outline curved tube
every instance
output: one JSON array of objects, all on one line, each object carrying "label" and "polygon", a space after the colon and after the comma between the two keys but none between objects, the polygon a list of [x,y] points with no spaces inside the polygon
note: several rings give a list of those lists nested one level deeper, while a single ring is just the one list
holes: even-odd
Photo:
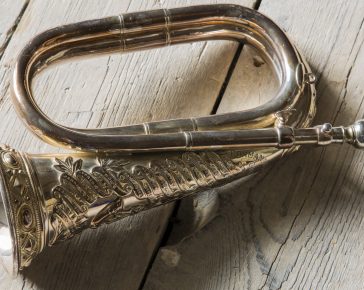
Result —
[{"label": "curved tube", "polygon": [[[13,80],[13,100],[18,113],[29,129],[46,142],[59,146],[87,151],[131,151],[193,150],[210,149],[210,141],[198,134],[200,140],[206,140],[197,148],[193,148],[194,140],[184,132],[242,129],[273,126],[276,120],[275,113],[297,105],[309,108],[313,99],[298,100],[305,85],[305,79],[310,71],[286,36],[275,23],[255,10],[235,5],[205,5],[191,7],[124,14],[117,16],[66,25],[45,31],[29,42],[20,54],[15,66]],[[241,41],[254,46],[275,69],[281,84],[278,94],[270,101],[254,109],[243,111],[196,118],[161,121],[121,127],[97,129],[84,129],[70,128],[54,122],[43,113],[36,103],[31,88],[31,82],[34,75],[52,63],[66,58],[93,53],[118,52],[125,52],[190,42],[211,40],[222,39]],[[304,116],[294,120],[299,125],[303,125]]]}]

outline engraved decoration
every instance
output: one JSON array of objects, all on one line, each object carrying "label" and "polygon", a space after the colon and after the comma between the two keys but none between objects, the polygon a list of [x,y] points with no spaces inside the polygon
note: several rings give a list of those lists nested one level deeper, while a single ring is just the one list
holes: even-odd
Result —
[{"label": "engraved decoration", "polygon": [[[146,165],[130,164],[130,160],[115,160],[99,158],[98,164],[88,171],[83,168],[83,159],[74,160],[71,156],[63,160],[56,158],[54,168],[61,173],[59,179],[59,184],[53,188],[52,193],[55,202],[50,219],[54,233],[49,243],[50,245],[70,238],[84,229],[90,227],[94,228],[104,223],[109,223],[121,218],[172,200],[180,198],[194,192],[218,185],[224,180],[224,184],[232,176],[240,173],[265,158],[264,153],[239,151],[217,152],[184,153],[170,158],[149,161]],[[99,204],[106,205],[98,210]],[[89,214],[96,209],[97,214]]]},{"label": "engraved decoration", "polygon": [[29,172],[24,162],[26,162],[20,154],[14,150],[6,146],[0,147],[0,165],[3,173],[5,186],[7,187],[7,190],[10,207],[10,211],[15,225],[15,233],[16,245],[18,245],[19,267],[21,269],[29,265],[31,261],[42,249],[42,238],[41,234],[43,230],[39,203],[31,179],[31,172]]}]

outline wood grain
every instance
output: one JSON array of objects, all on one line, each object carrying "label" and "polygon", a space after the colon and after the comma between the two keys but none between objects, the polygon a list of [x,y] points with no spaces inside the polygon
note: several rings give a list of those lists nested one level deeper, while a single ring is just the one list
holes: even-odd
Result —
[{"label": "wood grain", "polygon": [[0,3],[0,11],[2,11],[0,19],[0,59],[15,30],[19,21],[20,21],[22,15],[28,4],[28,1],[24,0],[2,0]]},{"label": "wood grain", "polygon": [[[35,83],[35,92],[36,98],[42,109],[57,121],[71,126],[88,127],[105,127],[173,117],[194,116],[210,114],[236,50],[237,44],[226,42],[210,42],[183,45],[176,47],[124,55],[105,56],[65,64],[51,68],[40,76]],[[0,281],[0,289],[137,289],[162,236],[173,206],[171,205],[125,219],[118,223],[93,231],[87,232],[70,242],[45,250],[29,269],[13,280],[2,274]],[[216,2],[211,0],[191,1],[122,1],[110,0],[52,1],[32,0],[22,16],[0,62],[0,113],[2,117],[0,124],[2,142],[10,144],[17,149],[35,152],[59,151],[39,141],[26,130],[14,113],[10,100],[9,86],[12,66],[18,52],[32,36],[48,28],[62,24],[126,12]],[[252,0],[234,1],[250,6],[254,5]]]},{"label": "wood grain", "polygon": [[[305,148],[285,160],[279,162],[255,180],[245,183],[238,181],[218,190],[221,206],[217,217],[203,229],[187,237],[174,240],[172,231],[171,243],[160,250],[143,289],[180,289],[363,289],[363,263],[364,235],[363,216],[364,210],[363,153],[348,146],[333,146],[328,148]],[[263,0],[259,9],[283,27],[307,58],[318,77],[318,112],[315,123],[331,121],[335,124],[349,124],[363,116],[364,85],[362,80],[364,59],[364,13],[364,1],[309,1],[305,0],[289,1],[275,1]],[[232,106],[233,98],[228,95],[238,93],[241,86],[233,76],[224,99],[230,98],[228,106]],[[240,66],[236,65],[236,74],[240,74]]]}]

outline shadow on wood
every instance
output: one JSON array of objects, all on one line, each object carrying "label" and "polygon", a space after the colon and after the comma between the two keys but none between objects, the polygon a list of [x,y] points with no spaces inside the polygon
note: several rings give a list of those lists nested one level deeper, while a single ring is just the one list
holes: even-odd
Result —
[{"label": "shadow on wood", "polygon": [[[299,273],[301,267],[307,267],[314,273],[318,271],[323,260],[330,259],[330,252],[334,255],[344,255],[339,253],[342,243],[355,243],[355,232],[350,231],[351,223],[360,223],[364,212],[364,173],[358,169],[363,159],[363,153],[348,146],[337,145],[329,148],[303,148],[298,152],[277,163],[258,177],[248,183],[238,181],[219,189],[221,207],[217,217],[202,230],[176,244],[170,244],[163,248],[159,252],[144,289],[168,289],[173,282],[174,289],[205,289],[236,288],[257,289],[266,286],[270,289],[279,289],[292,272],[298,272],[297,276],[305,278],[305,272]],[[327,118],[327,99],[319,106],[317,119]],[[326,98],[334,93],[322,78],[318,87],[325,88],[325,92],[321,98]],[[341,120],[352,121],[352,114],[343,112],[340,116]],[[333,259],[326,264],[330,267],[338,262]],[[337,101],[331,97],[332,103]]]}]

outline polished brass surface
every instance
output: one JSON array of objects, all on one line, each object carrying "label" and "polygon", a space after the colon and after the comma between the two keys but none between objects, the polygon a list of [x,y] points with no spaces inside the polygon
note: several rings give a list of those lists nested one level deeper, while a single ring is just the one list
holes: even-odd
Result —
[{"label": "polished brass surface", "polygon": [[[43,248],[71,238],[85,229],[93,228],[212,187],[223,185],[235,179],[255,174],[264,166],[305,144],[327,145],[333,143],[350,143],[360,148],[364,145],[364,121],[359,121],[348,127],[332,127],[329,123],[310,128],[315,112],[315,78],[306,62],[281,29],[268,18],[254,10],[235,5],[207,5],[173,9],[131,13],[57,27],[42,33],[31,40],[20,54],[14,68],[13,81],[13,101],[19,115],[31,131],[50,144],[80,151],[69,154],[30,154],[20,153],[3,145],[0,150],[0,187],[2,199],[0,217],[0,254],[2,263],[9,273],[15,274],[29,264]],[[241,41],[256,48],[262,56],[274,69],[280,82],[280,89],[273,99],[255,109],[203,117],[161,121],[113,128],[91,129],[70,128],[52,121],[40,110],[33,96],[31,84],[35,75],[57,61],[77,56],[99,53],[126,52],[191,42],[217,39]]]},{"label": "polished brass surface", "polygon": [[[228,144],[219,144],[220,137],[210,131],[239,130],[243,128],[255,128],[272,127],[276,121],[276,112],[290,109],[292,114],[285,123],[305,127],[310,124],[314,113],[314,89],[311,71],[285,34],[274,22],[254,10],[234,5],[206,5],[165,10],[167,9],[133,13],[61,26],[44,32],[31,40],[21,53],[15,65],[13,85],[15,107],[26,125],[41,139],[55,145],[83,151],[122,151],[135,152],[139,151],[194,150],[202,150],[221,145],[225,148],[230,147],[244,146],[245,142],[232,141]],[[137,50],[154,48],[191,42],[219,39],[241,41],[255,47],[274,69],[280,82],[280,87],[276,96],[270,101],[252,110],[195,118],[161,121],[121,127],[96,129],[88,129],[70,128],[52,121],[38,107],[32,93],[31,85],[33,77],[43,69],[55,62],[64,59],[82,55],[110,52],[131,52]]]}]

